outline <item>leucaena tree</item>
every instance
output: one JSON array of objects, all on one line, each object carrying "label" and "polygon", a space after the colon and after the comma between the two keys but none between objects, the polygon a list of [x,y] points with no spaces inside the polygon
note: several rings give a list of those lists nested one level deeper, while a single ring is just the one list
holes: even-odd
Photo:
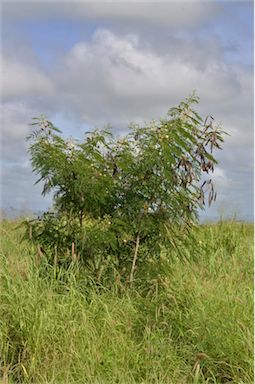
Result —
[{"label": "leucaena tree", "polygon": [[200,100],[194,94],[175,107],[170,109],[166,117],[143,126],[131,125],[127,135],[117,140],[109,129],[87,133],[84,140],[80,142],[64,139],[58,129],[44,117],[35,118],[33,125],[37,128],[28,138],[30,143],[29,148],[33,170],[39,175],[38,181],[43,182],[43,195],[53,191],[54,201],[52,212],[46,212],[39,218],[28,223],[30,237],[37,243],[49,258],[54,258],[57,253],[67,262],[74,256],[85,263],[94,262],[113,256],[118,266],[124,266],[132,283],[136,266],[140,262],[145,262],[147,257],[159,255],[161,245],[166,244],[170,235],[175,236],[176,231],[189,229],[197,222],[199,209],[203,208],[208,197],[209,206],[217,197],[209,174],[213,172],[215,164],[214,149],[220,149],[224,133],[210,115],[203,119],[193,107]]}]

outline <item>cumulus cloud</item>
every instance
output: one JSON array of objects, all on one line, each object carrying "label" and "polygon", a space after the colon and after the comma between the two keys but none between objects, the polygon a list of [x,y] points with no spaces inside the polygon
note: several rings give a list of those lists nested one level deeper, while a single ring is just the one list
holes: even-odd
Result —
[{"label": "cumulus cloud", "polygon": [[26,62],[18,61],[11,60],[7,58],[3,58],[1,63],[2,69],[2,93],[4,99],[9,99],[13,97],[24,97],[27,95],[32,96],[45,95],[49,95],[53,90],[52,84],[46,74],[41,70],[34,65]]},{"label": "cumulus cloud", "polygon": [[47,73],[39,68],[36,64],[19,61],[9,63],[8,58],[4,60],[4,69],[3,94],[5,98],[29,95],[36,105],[40,99],[40,105],[47,110],[54,105],[55,109],[70,111],[81,121],[97,125],[112,122],[118,124],[125,124],[132,119],[140,121],[154,117],[156,118],[167,112],[168,107],[175,103],[196,89],[202,101],[202,105],[209,106],[211,114],[216,112],[221,120],[227,115],[233,115],[233,110],[238,110],[245,114],[252,106],[252,90],[250,86],[252,79],[252,72],[243,67],[226,64],[219,56],[220,44],[211,45],[210,57],[202,57],[201,52],[205,52],[207,44],[198,39],[194,39],[191,44],[193,55],[189,51],[187,59],[187,49],[178,50],[180,40],[173,38],[170,45],[170,49],[160,53],[152,47],[147,45],[136,34],[118,35],[106,29],[98,29],[89,42],[77,42],[70,51],[60,57],[57,64]]},{"label": "cumulus cloud", "polygon": [[27,161],[26,143],[25,139],[29,132],[29,124],[31,121],[31,119],[34,115],[35,111],[25,103],[20,101],[14,101],[10,102],[2,103],[0,108],[2,124],[1,139],[1,154],[2,158],[5,162],[18,163],[22,163]]},{"label": "cumulus cloud", "polygon": [[217,165],[214,171],[213,176],[214,182],[216,186],[225,187],[223,188],[230,186],[230,185],[232,181],[227,175],[225,170],[222,168],[218,166]]},{"label": "cumulus cloud", "polygon": [[197,54],[204,50],[200,40],[193,39],[192,44],[193,56],[187,61],[186,50],[182,49],[176,54],[175,46],[179,46],[173,38],[171,50],[161,53],[146,45],[136,34],[118,35],[106,29],[98,29],[90,41],[76,43],[69,52],[59,58],[58,63],[46,74],[35,63],[11,62],[5,61],[4,97],[11,97],[27,96],[27,111],[21,103],[15,104],[9,103],[4,106],[4,127],[12,127],[13,136],[20,140],[23,131],[24,121],[28,122],[35,113],[35,109],[41,112],[61,112],[81,123],[89,123],[92,127],[112,123],[115,128],[123,128],[131,121],[141,122],[164,115],[170,106],[174,105],[195,89],[201,98],[201,113],[212,113],[216,119],[224,121],[224,127],[231,135],[227,141],[231,147],[245,147],[252,139],[252,117],[249,112],[252,108],[252,73],[241,67],[229,65],[219,58],[219,45],[215,44],[215,55],[203,60],[203,66],[197,65]]},{"label": "cumulus cloud", "polygon": [[[186,60],[186,55],[181,54],[177,55],[174,49],[161,54],[148,47],[144,48],[143,42],[135,35],[119,36],[105,29],[98,29],[90,42],[78,42],[60,61],[57,72],[53,76],[57,89],[62,89],[61,96],[58,101],[67,105],[77,115],[93,124],[106,122],[125,123],[131,119],[141,121],[152,117],[156,118],[167,112],[168,107],[174,104],[195,89],[201,97],[202,103],[205,107],[209,107],[219,114],[220,118],[233,111],[233,106],[248,109],[250,105],[247,82],[252,79],[252,74],[243,74],[243,69],[239,67],[234,68],[219,60],[203,60],[203,68],[197,66],[196,59]],[[201,46],[199,40],[196,45],[193,41],[193,56],[196,57],[196,52],[200,52]],[[248,105],[236,105],[240,103],[247,103]],[[243,93],[242,98],[236,97]]]},{"label": "cumulus cloud", "polygon": [[[201,98],[200,111],[204,116],[209,113],[222,122],[225,130],[232,135],[226,138],[223,151],[219,154],[220,164],[215,171],[214,178],[219,194],[219,202],[230,200],[235,201],[242,201],[241,193],[245,193],[247,199],[251,205],[252,198],[246,189],[253,190],[251,185],[253,161],[253,115],[253,92],[252,88],[253,74],[250,69],[240,65],[226,62],[222,53],[223,47],[217,38],[211,40],[209,50],[206,42],[197,37],[186,41],[176,35],[164,42],[167,49],[160,49],[136,34],[114,33],[108,29],[98,28],[90,40],[77,42],[70,50],[60,57],[53,67],[46,72],[34,62],[26,62],[20,58],[13,61],[5,57],[4,97],[7,101],[2,105],[3,139],[3,158],[9,162],[27,162],[24,139],[28,132],[28,123],[31,117],[43,112],[52,116],[56,114],[64,116],[75,125],[87,123],[92,127],[100,127],[111,122],[115,130],[122,130],[132,121],[140,122],[164,116],[169,108],[196,89]],[[7,172],[5,193],[16,188],[14,186],[17,169],[6,165]],[[26,176],[18,178],[17,185],[32,185],[27,166],[19,171]],[[19,199],[27,197],[25,192]]]}]

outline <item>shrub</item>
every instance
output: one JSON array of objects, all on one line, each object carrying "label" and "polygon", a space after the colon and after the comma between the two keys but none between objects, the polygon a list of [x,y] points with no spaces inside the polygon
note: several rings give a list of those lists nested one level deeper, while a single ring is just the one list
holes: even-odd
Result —
[{"label": "shrub", "polygon": [[58,129],[43,117],[37,118],[33,124],[38,127],[29,137],[30,142],[29,151],[33,168],[40,176],[38,181],[44,181],[43,196],[50,191],[54,192],[54,211],[43,214],[38,220],[28,222],[28,233],[32,239],[40,245],[45,253],[51,255],[55,253],[71,254],[86,263],[93,262],[100,253],[103,259],[113,257],[120,268],[128,268],[131,283],[137,263],[143,263],[150,256],[158,257],[161,245],[166,243],[170,237],[173,241],[180,228],[183,236],[197,222],[197,212],[205,203],[205,195],[208,191],[209,206],[217,197],[211,179],[204,180],[203,175],[213,171],[216,160],[212,155],[214,148],[220,148],[223,132],[210,115],[204,121],[192,107],[199,99],[193,95],[170,110],[166,118],[154,121],[144,126],[131,125],[129,134],[120,139],[116,140],[109,129],[98,131],[88,132],[84,141],[77,143],[71,140],[65,140]]}]

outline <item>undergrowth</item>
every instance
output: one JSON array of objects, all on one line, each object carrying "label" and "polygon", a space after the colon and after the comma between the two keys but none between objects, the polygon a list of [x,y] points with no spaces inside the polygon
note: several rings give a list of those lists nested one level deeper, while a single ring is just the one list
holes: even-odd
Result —
[{"label": "undergrowth", "polygon": [[102,275],[101,281],[86,272],[75,262],[71,262],[68,269],[47,265],[46,261],[38,257],[37,249],[21,240],[23,233],[16,223],[3,221],[1,225],[0,304],[1,308],[0,329],[1,383],[118,383],[129,384],[133,383],[184,384],[226,383],[245,384],[253,383],[253,229],[252,225],[229,222],[201,226],[194,236],[194,240],[179,249],[162,249],[160,260],[151,259],[149,263],[137,269],[132,289],[123,283],[117,271],[113,270],[110,280]]}]

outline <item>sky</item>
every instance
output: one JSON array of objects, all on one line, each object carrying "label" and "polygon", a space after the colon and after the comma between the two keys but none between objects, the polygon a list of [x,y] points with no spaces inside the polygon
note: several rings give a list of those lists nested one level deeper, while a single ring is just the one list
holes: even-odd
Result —
[{"label": "sky", "polygon": [[254,108],[253,71],[253,1],[239,1],[129,1],[20,1],[4,0],[1,5],[1,206],[6,215],[14,215],[45,210],[52,206],[51,196],[41,197],[42,185],[33,185],[38,177],[32,172],[25,138],[31,131],[31,120],[42,113],[69,138],[82,139],[85,131],[103,127],[109,123],[117,135],[125,134],[131,122],[142,124],[151,120],[165,117],[169,108],[177,105],[194,90],[201,99],[197,110],[204,118],[210,113],[230,135],[225,138],[224,148],[215,155],[219,161],[212,176],[217,192],[217,202],[201,214],[201,220],[216,220],[234,216],[241,220],[253,221],[253,145]]}]

